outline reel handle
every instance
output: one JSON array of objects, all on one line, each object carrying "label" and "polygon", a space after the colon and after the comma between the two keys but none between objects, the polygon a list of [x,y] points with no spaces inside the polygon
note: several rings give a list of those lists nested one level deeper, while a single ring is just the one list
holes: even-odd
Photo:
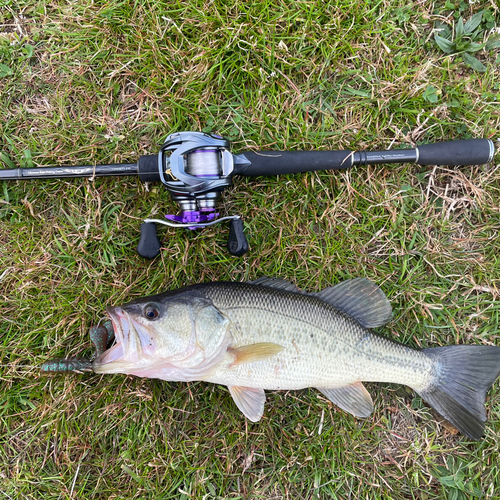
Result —
[{"label": "reel handle", "polygon": [[249,245],[244,232],[244,227],[243,222],[241,218],[237,219],[232,219],[230,222],[230,231],[228,239],[227,246],[229,253],[234,256],[241,256],[245,254],[249,249]]},{"label": "reel handle", "polygon": [[[140,227],[141,233],[139,242],[137,248],[137,253],[141,256],[147,259],[153,259],[159,255],[161,250],[161,244],[157,235],[157,228],[155,222],[143,222]],[[229,253],[234,256],[243,256],[249,249],[249,245],[245,235],[243,221],[239,218],[230,220],[230,230],[227,245]]]},{"label": "reel handle", "polygon": [[141,233],[139,242],[136,250],[139,255],[147,259],[153,259],[159,255],[161,248],[161,244],[158,238],[156,230],[156,224],[152,222],[145,222],[141,224],[140,229]]}]

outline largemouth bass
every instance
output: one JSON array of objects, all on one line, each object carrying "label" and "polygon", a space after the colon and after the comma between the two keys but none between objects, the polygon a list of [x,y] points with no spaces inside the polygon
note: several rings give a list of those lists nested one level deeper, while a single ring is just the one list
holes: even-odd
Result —
[{"label": "largemouth bass", "polygon": [[115,338],[114,345],[100,353],[93,363],[93,371],[100,373],[120,373],[172,381],[205,381],[228,386],[235,403],[247,418],[253,422],[260,420],[264,412],[265,390],[289,390],[315,387],[337,406],[358,417],[368,417],[373,409],[373,402],[362,382],[390,382],[409,386],[465,435],[476,440],[483,436],[486,417],[484,404],[486,392],[500,374],[500,346],[460,345],[417,350],[380,336],[369,329],[385,325],[392,317],[391,305],[382,290],[369,280],[361,278],[346,281],[317,293],[302,293],[291,283],[273,278],[262,278],[256,281],[245,283],[218,282],[195,285],[136,300],[120,307],[110,307],[107,311],[112,321]]}]

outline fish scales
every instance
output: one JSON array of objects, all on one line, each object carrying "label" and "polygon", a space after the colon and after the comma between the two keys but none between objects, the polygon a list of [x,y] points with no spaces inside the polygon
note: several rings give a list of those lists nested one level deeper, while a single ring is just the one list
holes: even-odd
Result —
[{"label": "fish scales", "polygon": [[290,389],[301,389],[307,387],[337,387],[359,381],[406,383],[410,380],[418,387],[424,384],[432,367],[432,362],[419,352],[379,336],[361,326],[356,320],[327,303],[313,296],[238,283],[225,283],[215,287],[209,284],[201,289],[230,320],[235,325],[232,331],[235,347],[261,342],[274,342],[286,348],[272,359],[259,361],[249,366],[241,365],[230,367],[233,360],[230,356],[207,381],[224,384],[245,385],[271,390]]}]

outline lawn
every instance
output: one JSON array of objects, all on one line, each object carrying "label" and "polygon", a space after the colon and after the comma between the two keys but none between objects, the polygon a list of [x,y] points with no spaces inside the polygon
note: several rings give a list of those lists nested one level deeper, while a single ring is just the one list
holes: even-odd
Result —
[{"label": "lawn", "polygon": [[[40,375],[39,365],[56,356],[91,356],[88,329],[104,317],[104,307],[188,284],[214,280],[245,281],[267,275],[287,279],[306,291],[316,291],[351,277],[366,276],[380,285],[392,302],[395,319],[379,332],[414,347],[433,347],[458,343],[500,345],[500,155],[491,165],[469,167],[386,165],[358,167],[346,172],[320,172],[277,177],[237,178],[219,203],[221,215],[241,214],[251,249],[243,258],[231,257],[225,247],[229,229],[223,223],[199,232],[160,228],[162,254],[151,262],[136,255],[141,220],[178,211],[167,192],[158,184],[142,184],[132,177],[0,183],[0,499],[433,499],[500,498],[500,387],[497,381],[487,395],[487,429],[482,441],[472,442],[457,432],[405,386],[367,383],[376,407],[369,419],[357,419],[334,406],[315,389],[268,393],[264,418],[256,425],[244,419],[224,387],[200,383],[173,383],[114,375]],[[260,150],[386,149],[454,139],[489,137],[500,147],[500,49],[474,51],[485,72],[466,65],[467,56],[445,54],[433,39],[438,22],[453,27],[484,9],[475,42],[485,42],[500,29],[500,11],[495,0],[473,2],[380,0],[376,1],[125,1],[0,0],[0,168],[135,162],[139,155],[156,153],[168,133],[186,130],[213,132],[231,139],[233,151]]]}]

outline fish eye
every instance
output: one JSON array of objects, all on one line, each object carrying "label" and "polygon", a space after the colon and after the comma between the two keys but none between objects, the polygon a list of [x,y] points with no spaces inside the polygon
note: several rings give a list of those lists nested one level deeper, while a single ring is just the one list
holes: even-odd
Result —
[{"label": "fish eye", "polygon": [[157,319],[160,313],[159,305],[152,303],[145,305],[143,312],[145,317],[149,320],[153,320]]}]

